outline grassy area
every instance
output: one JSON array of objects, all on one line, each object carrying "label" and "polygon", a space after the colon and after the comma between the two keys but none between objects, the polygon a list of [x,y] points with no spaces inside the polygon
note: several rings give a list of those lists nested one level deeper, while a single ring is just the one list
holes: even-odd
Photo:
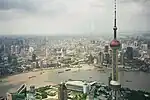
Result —
[{"label": "grassy area", "polygon": [[83,92],[70,91],[72,92],[68,93],[69,99],[76,100],[86,100],[87,95],[82,93]]},{"label": "grassy area", "polygon": [[57,92],[58,92],[56,88],[55,88],[50,85],[49,86],[41,87],[37,89],[36,90],[36,99],[44,99],[48,97],[49,96],[56,96]]}]

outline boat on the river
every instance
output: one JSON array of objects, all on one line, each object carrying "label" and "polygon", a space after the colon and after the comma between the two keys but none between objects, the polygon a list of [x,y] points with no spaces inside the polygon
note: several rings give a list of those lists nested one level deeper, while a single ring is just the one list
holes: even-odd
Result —
[{"label": "boat on the river", "polygon": [[133,81],[127,80],[125,81],[127,82],[131,82]]},{"label": "boat on the river", "polygon": [[93,69],[87,69],[87,71],[91,71]]},{"label": "boat on the river", "polygon": [[76,73],[78,71],[73,71],[73,73]]},{"label": "boat on the river", "polygon": [[93,76],[89,77],[91,80],[92,77]]},{"label": "boat on the river", "polygon": [[30,79],[35,77],[37,76],[29,76],[28,78]]},{"label": "boat on the river", "polygon": [[58,74],[60,73],[64,73],[64,71],[59,71]]},{"label": "boat on the river", "polygon": [[100,70],[96,70],[100,72],[106,73],[104,69],[98,69]]},{"label": "boat on the river", "polygon": [[67,69],[64,71],[70,71],[72,69]]}]

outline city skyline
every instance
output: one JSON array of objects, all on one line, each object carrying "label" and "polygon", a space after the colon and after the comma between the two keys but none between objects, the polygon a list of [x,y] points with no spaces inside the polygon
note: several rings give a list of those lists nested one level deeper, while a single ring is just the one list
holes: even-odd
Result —
[{"label": "city skyline", "polygon": [[[22,35],[26,34],[39,35],[42,33],[44,35],[67,35],[90,34],[94,34],[92,33],[103,35],[103,33],[107,33],[107,35],[112,35],[113,17],[113,0],[112,1],[108,0],[100,0],[102,1],[94,0],[78,0],[74,1],[62,0],[64,1],[58,0],[54,0],[56,1],[50,0],[28,0],[24,1],[14,0],[1,0],[0,3],[0,35],[6,34],[11,35]],[[149,21],[150,11],[148,10],[150,3],[150,1],[146,0],[121,0],[119,1],[118,2],[118,13],[117,15],[119,22],[117,22],[119,32],[131,32],[142,31],[146,32],[150,30],[148,29],[149,25]]]}]

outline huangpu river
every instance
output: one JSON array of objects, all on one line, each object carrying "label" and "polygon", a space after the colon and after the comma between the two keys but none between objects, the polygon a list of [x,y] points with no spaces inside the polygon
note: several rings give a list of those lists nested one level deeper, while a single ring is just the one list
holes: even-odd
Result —
[{"label": "huangpu river", "polygon": [[[107,70],[104,74],[104,72],[97,71],[99,70],[87,65],[85,68],[81,68],[80,71],[78,68],[74,68],[70,71],[65,71],[65,69],[59,69],[43,70],[44,73],[42,75],[41,72],[42,71],[24,73],[16,75],[10,76],[6,78],[0,79],[4,81],[2,82],[0,82],[0,96],[4,96],[8,91],[10,92],[15,91],[19,88],[21,84],[26,83],[28,87],[32,85],[34,85],[38,87],[53,84],[57,84],[61,82],[65,81],[69,79],[80,80],[87,80],[103,82],[103,83],[108,84],[108,77],[110,74],[111,70]],[[131,89],[139,89],[143,90],[148,91],[150,92],[150,73],[138,72],[126,72],[123,71],[119,72],[119,77],[120,81],[123,87],[127,87]],[[29,79],[30,76],[36,76],[36,77]],[[59,71],[64,71],[64,73],[60,73],[58,74]],[[127,82],[127,80],[131,81],[132,82]]]}]

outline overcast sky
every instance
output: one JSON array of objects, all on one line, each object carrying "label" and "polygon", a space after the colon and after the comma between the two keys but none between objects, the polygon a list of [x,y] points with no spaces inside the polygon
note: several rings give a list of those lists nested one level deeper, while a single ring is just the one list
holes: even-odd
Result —
[{"label": "overcast sky", "polygon": [[[0,0],[0,34],[38,34],[36,35],[43,34],[53,35],[66,34],[80,34],[94,32],[92,33],[102,34],[106,33],[108,34],[112,34],[113,20],[113,0]],[[123,32],[145,31],[149,31],[150,29],[150,0],[118,0],[117,6],[118,10],[117,15],[118,20],[117,18],[118,31]]]}]

